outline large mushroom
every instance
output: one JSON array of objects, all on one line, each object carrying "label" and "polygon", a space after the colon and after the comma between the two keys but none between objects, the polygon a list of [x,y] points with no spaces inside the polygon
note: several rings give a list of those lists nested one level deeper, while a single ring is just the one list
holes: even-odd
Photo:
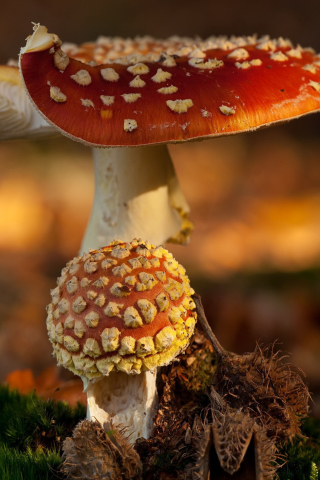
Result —
[{"label": "large mushroom", "polygon": [[47,329],[58,363],[82,377],[88,398],[87,418],[98,420],[102,424],[111,420],[126,427],[133,443],[137,437],[149,437],[157,404],[156,373],[158,367],[171,363],[174,358],[186,349],[194,330],[196,318],[195,304],[190,296],[194,293],[184,269],[164,247],[155,247],[148,242],[136,239],[128,243],[115,241],[110,245],[75,258],[63,269],[56,288],[51,291],[52,303],[48,306]]},{"label": "large mushroom", "polygon": [[94,147],[97,183],[95,201],[83,247],[97,248],[117,236],[124,238],[142,236],[160,244],[172,236],[185,241],[191,228],[187,218],[188,208],[179,188],[165,144],[249,131],[294,118],[320,109],[320,58],[312,50],[293,46],[289,40],[249,37],[211,37],[204,41],[174,37],[163,42],[149,37],[132,40],[100,38],[96,44],[90,43],[77,48],[72,45],[62,50],[60,39],[42,26],[35,25],[33,35],[28,38],[26,47],[21,50],[20,63],[23,80],[31,98],[38,110],[65,135]]}]

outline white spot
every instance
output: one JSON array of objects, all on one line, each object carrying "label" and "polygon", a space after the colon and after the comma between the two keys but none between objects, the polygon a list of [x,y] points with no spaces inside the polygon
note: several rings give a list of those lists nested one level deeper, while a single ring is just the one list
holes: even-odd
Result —
[{"label": "white spot", "polygon": [[124,131],[129,132],[134,131],[138,126],[137,121],[133,119],[125,119],[124,122]]},{"label": "white spot", "polygon": [[190,54],[192,50],[190,47],[184,46],[186,47],[181,47],[176,53],[179,57],[186,56]]},{"label": "white spot", "polygon": [[144,318],[146,323],[151,323],[154,319],[157,313],[157,309],[156,308],[151,302],[145,299],[139,299],[137,302],[138,307],[139,307]]},{"label": "white spot", "polygon": [[102,101],[104,105],[109,106],[113,104],[114,102],[115,97],[113,96],[109,96],[101,95],[100,98]]},{"label": "white spot", "polygon": [[202,117],[206,118],[212,116],[212,113],[204,109],[201,109],[201,113]]},{"label": "white spot", "polygon": [[54,101],[58,103],[65,102],[67,99],[66,95],[62,93],[60,89],[58,87],[52,86],[50,88],[50,96]]},{"label": "white spot", "polygon": [[[156,302],[159,308],[160,312],[166,311],[168,309],[169,305],[169,301],[167,297],[164,292],[161,292],[155,299]],[[162,271],[161,273],[163,273]]]},{"label": "white spot", "polygon": [[58,304],[58,307],[61,314],[64,314],[68,312],[69,308],[70,305],[68,300],[63,298],[63,299],[60,300]]},{"label": "white spot", "polygon": [[118,304],[114,302],[109,302],[104,311],[107,316],[112,317],[116,316],[121,317],[120,310],[125,306],[122,304]]},{"label": "white spot", "polygon": [[94,109],[94,102],[93,104],[92,100],[88,99],[81,99],[81,104],[86,107],[93,107]]},{"label": "white spot", "polygon": [[309,85],[315,89],[319,94],[320,92],[320,83],[316,82],[311,80],[309,83]]},{"label": "white spot", "polygon": [[168,56],[162,63],[163,66],[168,67],[173,67],[177,65],[176,62],[172,56]]},{"label": "white spot", "polygon": [[125,355],[135,353],[135,339],[132,337],[130,336],[126,336],[122,338],[121,342],[121,346],[119,350],[119,354],[121,355]]},{"label": "white spot", "polygon": [[310,64],[306,64],[306,65],[302,67],[305,70],[311,73],[315,74],[316,72],[316,68],[315,66]]},{"label": "white spot", "polygon": [[98,288],[103,288],[109,283],[109,279],[107,277],[103,276],[102,276],[94,282],[93,283],[92,285],[97,287]]},{"label": "white spot", "polygon": [[288,60],[288,57],[280,51],[273,53],[270,55],[270,59],[276,61],[283,62]]},{"label": "white spot", "polygon": [[126,246],[123,247],[122,245],[117,245],[112,249],[111,253],[111,257],[112,256],[115,258],[122,259],[128,257],[130,254],[130,252]]},{"label": "white spot", "polygon": [[127,103],[133,103],[142,96],[138,93],[131,93],[129,94],[123,94],[121,95]]},{"label": "white spot", "polygon": [[223,105],[219,107],[219,109],[223,114],[229,116],[229,115],[233,115],[237,112],[235,112],[235,107],[230,107]]},{"label": "white spot", "polygon": [[206,55],[203,51],[198,48],[196,48],[190,52],[188,56],[190,57],[188,58],[202,58],[202,59],[206,57]]},{"label": "white spot", "polygon": [[166,103],[169,108],[174,112],[181,114],[182,113],[186,113],[190,107],[191,108],[193,105],[193,101],[190,99],[178,99],[176,100],[167,100]]},{"label": "white spot", "polygon": [[89,278],[83,278],[80,283],[80,284],[82,288],[87,288],[90,284],[93,281],[88,279]]},{"label": "white spot", "polygon": [[94,311],[91,311],[90,313],[86,315],[84,319],[88,327],[94,328],[98,325],[100,318],[98,313]]},{"label": "white spot", "polygon": [[119,266],[113,268],[112,271],[112,272],[114,276],[118,276],[122,277],[126,275],[131,272],[132,269],[126,264],[124,263]]},{"label": "white spot", "polygon": [[118,81],[119,77],[119,74],[112,68],[106,68],[100,70],[100,73],[103,79],[110,82],[114,82]]},{"label": "white spot", "polygon": [[58,49],[54,54],[54,63],[57,68],[61,71],[64,71],[68,65],[69,65],[70,61],[69,57],[67,56],[65,52],[64,52],[60,49]]},{"label": "white spot", "polygon": [[258,44],[256,47],[258,49],[266,51],[274,51],[276,47],[275,42],[271,40],[267,40]]},{"label": "white spot", "polygon": [[89,256],[89,259],[85,261],[84,266],[84,270],[85,272],[90,274],[96,272],[98,268],[98,266],[97,262],[93,262],[89,260],[91,259]]},{"label": "white spot", "polygon": [[93,300],[97,297],[98,293],[92,290],[89,290],[87,293],[87,297],[89,300]]},{"label": "white spot", "polygon": [[105,328],[102,333],[101,336],[103,348],[105,352],[109,352],[117,350],[119,346],[119,341],[120,331],[115,327],[111,327],[113,328]]},{"label": "white spot", "polygon": [[103,294],[99,294],[99,295],[95,301],[95,304],[100,307],[103,307],[105,303],[106,300],[104,295]]},{"label": "white spot", "polygon": [[126,297],[126,296],[130,295],[130,291],[129,287],[125,286],[118,282],[115,282],[110,289],[110,292],[111,294],[120,298]]},{"label": "white spot", "polygon": [[[138,275],[142,285],[146,287],[147,290],[151,290],[158,282],[154,277],[153,275],[145,272],[140,272]],[[137,287],[138,289],[138,284]]]},{"label": "white spot", "polygon": [[101,267],[106,270],[112,266],[117,265],[117,261],[113,259],[106,259],[101,263]]},{"label": "white spot", "polygon": [[157,71],[157,72],[152,78],[153,81],[157,83],[165,82],[167,80],[171,78],[172,74],[169,72],[163,71],[160,67]]},{"label": "white spot", "polygon": [[286,52],[286,56],[287,55],[293,58],[301,59],[302,58],[301,49],[297,48],[296,49],[292,49]]},{"label": "white spot", "polygon": [[136,64],[128,67],[127,70],[131,73],[135,75],[140,75],[149,73],[149,69],[148,66],[142,63],[138,63]]},{"label": "white spot", "polygon": [[70,280],[66,282],[66,287],[69,294],[72,295],[77,291],[78,287],[78,280],[76,276],[73,276]]},{"label": "white spot", "polygon": [[79,70],[76,74],[72,75],[71,76],[71,77],[74,81],[80,85],[85,86],[89,85],[92,81],[90,74],[85,70],[83,69],[81,70]]},{"label": "white spot", "polygon": [[73,337],[69,336],[64,336],[64,344],[65,348],[69,351],[75,352],[79,350],[79,344]]},{"label": "white spot", "polygon": [[190,126],[190,122],[186,122],[185,124],[180,125],[181,128],[184,132],[188,126],[189,124]]},{"label": "white spot", "polygon": [[129,83],[130,87],[137,88],[141,88],[145,86],[146,84],[146,82],[145,82],[141,79],[139,75],[138,75]]},{"label": "white spot", "polygon": [[256,66],[261,66],[262,64],[262,63],[261,59],[254,59],[249,62],[251,64],[249,65]]},{"label": "white spot", "polygon": [[248,58],[249,56],[249,55],[248,51],[243,48],[240,48],[236,49],[228,55],[228,58],[231,58],[237,60],[244,60]]},{"label": "white spot", "polygon": [[101,355],[100,347],[99,346],[97,341],[93,338],[87,338],[83,348],[83,352],[87,355],[91,356],[91,357],[95,358]]},{"label": "white spot", "polygon": [[85,309],[87,305],[85,301],[82,296],[79,296],[75,301],[72,306],[72,309],[75,313],[80,314]]},{"label": "white spot", "polygon": [[163,87],[157,90],[159,93],[167,95],[168,94],[172,94],[178,91],[178,88],[175,86],[172,85],[168,87]]},{"label": "white spot", "polygon": [[202,58],[192,58],[188,61],[189,65],[190,65],[196,68],[203,69],[212,69],[222,67],[224,64],[222,60],[212,59],[208,59],[205,63]]},{"label": "white spot", "polygon": [[133,306],[126,308],[123,319],[126,326],[134,328],[140,327],[144,324],[143,323],[142,319],[138,312]]},{"label": "white spot", "polygon": [[241,63],[239,62],[235,62],[235,66],[240,69],[246,69],[250,68],[250,63],[247,61]]}]

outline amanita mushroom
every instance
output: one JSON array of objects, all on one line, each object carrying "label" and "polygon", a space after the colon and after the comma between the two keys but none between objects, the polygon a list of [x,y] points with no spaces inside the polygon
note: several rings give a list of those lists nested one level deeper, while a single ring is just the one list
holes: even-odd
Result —
[{"label": "amanita mushroom", "polygon": [[195,305],[191,297],[194,292],[190,286],[184,269],[165,248],[154,246],[142,240],[133,240],[130,244],[116,241],[110,245],[75,258],[63,269],[56,288],[51,291],[52,302],[48,307],[47,328],[57,362],[81,377],[88,397],[87,417],[103,423],[112,420],[127,427],[132,442],[141,435],[148,439],[157,402],[156,371],[159,366],[167,365],[187,347],[194,330],[196,318]]},{"label": "amanita mushroom", "polygon": [[[96,44],[90,43],[79,47],[69,46],[66,53],[60,48],[61,40],[38,24],[20,55],[21,72],[29,95],[40,112],[65,135],[94,147],[97,176],[97,191],[91,219],[83,246],[95,248],[107,243],[115,236],[126,238],[139,235],[159,244],[176,234],[182,224],[179,213],[186,219],[188,209],[178,186],[171,162],[164,144],[231,134],[252,130],[294,118],[320,109],[320,58],[312,50],[293,46],[289,40],[249,37],[211,37],[204,41],[174,37],[163,42],[149,37],[131,40],[100,38]],[[181,236],[186,238],[189,231],[188,226]],[[133,147],[137,148],[99,148],[95,147]]]}]

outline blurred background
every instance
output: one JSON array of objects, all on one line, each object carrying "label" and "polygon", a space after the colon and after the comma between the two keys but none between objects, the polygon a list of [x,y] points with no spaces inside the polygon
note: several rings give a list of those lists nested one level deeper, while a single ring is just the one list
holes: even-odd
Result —
[{"label": "blurred background", "polygon": [[[314,413],[320,415],[320,114],[309,116],[284,125],[248,134],[169,147],[182,187],[189,202],[195,227],[191,242],[187,247],[169,246],[178,260],[185,265],[197,291],[202,295],[207,315],[216,334],[225,348],[240,353],[254,349],[256,340],[266,343],[278,340],[278,348],[291,352],[290,361],[297,364],[307,375],[307,380],[314,399]],[[59,136],[51,140],[1,142],[0,150],[0,382],[13,370],[30,368],[37,375],[53,364],[45,327],[45,306],[50,300],[49,291],[66,262],[77,253],[90,211],[93,195],[93,174],[90,149]],[[316,0],[291,1],[271,0],[263,3],[250,1],[229,1],[228,5],[208,0],[186,1],[158,1],[98,0],[90,2],[33,0],[13,1],[2,0],[0,23],[0,63],[15,58],[27,35],[31,33],[30,21],[41,22],[65,41],[80,43],[97,38],[101,34],[129,37],[148,34],[163,38],[173,34],[204,37],[214,34],[269,34],[273,37],[289,37],[293,42],[320,50],[319,17],[320,6]]]}]

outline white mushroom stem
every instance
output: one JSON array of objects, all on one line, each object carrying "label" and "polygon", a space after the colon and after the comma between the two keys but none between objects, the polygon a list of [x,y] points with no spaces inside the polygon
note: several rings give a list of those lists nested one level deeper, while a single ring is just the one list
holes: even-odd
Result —
[{"label": "white mushroom stem", "polygon": [[126,434],[130,435],[129,440],[133,444],[138,437],[148,438],[151,434],[154,416],[156,412],[158,400],[156,385],[156,372],[147,371],[134,375],[121,372],[112,372],[107,376],[103,376],[101,379],[90,381],[85,389],[87,393],[87,418],[90,420],[96,420],[103,424],[112,420],[115,425],[126,427]]},{"label": "white mushroom stem", "polygon": [[91,215],[80,251],[86,251],[90,248],[97,248],[107,245],[116,238],[127,240],[134,238],[145,238],[155,245],[162,244],[170,238],[184,244],[188,239],[188,234],[190,230],[190,223],[188,219],[189,208],[180,188],[171,159],[166,146],[147,146],[131,148],[122,147],[116,148],[93,148],[95,171],[95,196]]}]

